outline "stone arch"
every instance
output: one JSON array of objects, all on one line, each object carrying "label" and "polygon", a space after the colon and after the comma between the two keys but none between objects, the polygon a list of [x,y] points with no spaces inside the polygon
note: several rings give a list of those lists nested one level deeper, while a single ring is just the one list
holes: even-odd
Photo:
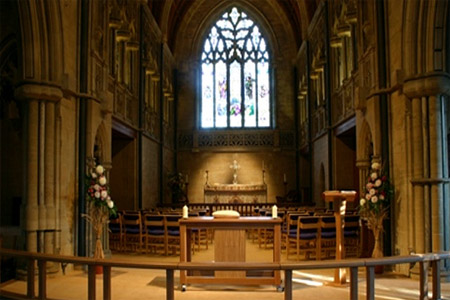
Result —
[{"label": "stone arch", "polygon": [[[182,55],[190,55],[194,52],[199,58],[202,48],[205,35],[209,30],[211,24],[213,24],[225,10],[233,6],[237,6],[243,9],[251,18],[257,22],[267,41],[272,56],[275,53],[281,53],[280,47],[288,47],[288,49],[283,49],[283,53],[292,53],[292,58],[294,58],[297,49],[294,43],[286,44],[282,43],[282,38],[287,39],[294,40],[294,32],[285,26],[275,28],[269,24],[281,24],[286,18],[283,11],[274,0],[265,2],[259,8],[247,2],[241,1],[223,1],[212,3],[212,1],[202,1],[197,1],[193,4],[180,25],[181,30],[177,33],[174,51],[174,57],[179,61],[183,61]],[[279,33],[278,29],[283,31]],[[269,18],[274,19],[269,21]],[[201,13],[204,11],[208,13]]]},{"label": "stone arch", "polygon": [[111,143],[110,134],[109,135],[104,121],[102,121],[97,128],[94,142],[91,150],[92,152],[92,157],[95,158],[97,164],[102,164],[106,166],[110,165],[110,147]]},{"label": "stone arch", "polygon": [[443,30],[447,25],[446,17],[448,17],[450,6],[448,1],[412,1],[404,0],[403,37],[403,66],[406,77],[411,77],[415,75],[436,71],[444,71],[449,67],[444,65],[449,58],[444,56],[449,51],[445,49],[448,44],[449,35],[448,30]]},{"label": "stone arch", "polygon": [[36,1],[26,0],[24,1],[18,1],[18,7],[20,18],[20,25],[22,37],[22,56],[21,67],[22,79],[31,79],[48,82],[60,83],[63,72],[63,43],[61,5],[61,1]]},{"label": "stone arch", "polygon": [[366,120],[363,120],[358,136],[357,141],[357,160],[361,161],[362,160],[370,160],[374,153],[373,144],[373,140],[371,130],[369,125]]}]

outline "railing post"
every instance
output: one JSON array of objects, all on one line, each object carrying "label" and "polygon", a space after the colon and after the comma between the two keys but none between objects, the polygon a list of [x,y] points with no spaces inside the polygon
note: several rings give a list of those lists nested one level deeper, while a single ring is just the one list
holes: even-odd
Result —
[{"label": "railing post", "polygon": [[292,300],[292,270],[285,270],[285,282],[284,286],[285,290],[284,291],[285,295],[284,300]]},{"label": "railing post", "polygon": [[358,300],[358,267],[350,267],[350,300]]},{"label": "railing post", "polygon": [[374,266],[367,266],[366,269],[366,299],[369,300],[374,300],[375,291],[374,278],[374,274],[375,274],[374,270]]},{"label": "railing post", "polygon": [[35,260],[30,258],[27,263],[27,298],[31,298],[30,299],[35,297]]},{"label": "railing post", "polygon": [[440,300],[441,298],[440,278],[440,260],[436,260],[432,261],[432,299],[435,300]]},{"label": "railing post", "polygon": [[174,270],[172,269],[167,269],[166,272],[166,299],[169,300],[174,300]]},{"label": "railing post", "polygon": [[38,276],[39,294],[38,298],[43,300],[46,299],[46,261],[44,260],[38,260],[38,272],[39,272]]},{"label": "railing post", "polygon": [[420,294],[419,299],[422,300],[428,300],[428,262],[422,261],[420,261],[420,275],[419,284]]},{"label": "railing post", "polygon": [[111,266],[103,266],[103,299],[106,300],[110,300],[111,298]]},{"label": "railing post", "polygon": [[95,300],[96,298],[96,282],[95,265],[88,265],[88,299],[91,300]]}]

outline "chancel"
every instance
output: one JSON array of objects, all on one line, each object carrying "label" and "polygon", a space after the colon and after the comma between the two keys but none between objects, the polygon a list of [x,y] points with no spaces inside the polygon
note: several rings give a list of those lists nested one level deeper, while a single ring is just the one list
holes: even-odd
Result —
[{"label": "chancel", "polygon": [[[1,297],[21,298],[95,299],[95,281],[103,280],[103,299],[182,298],[178,271],[185,275],[183,284],[188,297],[263,298],[280,299],[282,290],[286,299],[331,298],[335,299],[382,298],[411,299],[410,289],[422,300],[430,293],[434,299],[450,298],[450,2],[442,0],[238,0],[227,1],[107,0],[64,0],[60,1],[0,0],[0,217]],[[210,279],[237,271],[249,286],[243,288],[235,281]],[[219,252],[220,262],[214,260],[216,248],[241,250],[239,261],[227,260],[235,250]],[[348,269],[346,281],[339,274],[338,287],[327,285],[336,270]],[[217,240],[214,232],[224,227],[239,238]],[[216,211],[239,213],[238,219],[213,217]],[[95,277],[95,269],[101,265],[103,276]],[[305,261],[312,266],[310,270],[300,269]],[[322,271],[321,266],[336,266]]]}]

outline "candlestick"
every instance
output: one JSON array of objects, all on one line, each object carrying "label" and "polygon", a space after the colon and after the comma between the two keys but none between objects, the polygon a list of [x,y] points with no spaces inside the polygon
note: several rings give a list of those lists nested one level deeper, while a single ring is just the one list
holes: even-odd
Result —
[{"label": "candlestick", "polygon": [[287,181],[287,177],[285,172],[283,175],[283,182],[286,183]]}]

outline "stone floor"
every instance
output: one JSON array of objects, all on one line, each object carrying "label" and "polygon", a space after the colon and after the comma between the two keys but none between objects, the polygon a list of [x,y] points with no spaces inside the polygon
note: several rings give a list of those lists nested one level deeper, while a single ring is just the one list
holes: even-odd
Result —
[{"label": "stone floor", "polygon": [[[123,269],[114,268],[112,272],[112,291],[113,299],[165,299],[165,271],[160,270]],[[274,286],[249,286],[197,285],[189,286],[186,292],[181,292],[178,279],[178,271],[175,275],[176,292],[175,290],[175,299],[196,300],[208,299],[227,300],[247,300],[251,299],[266,300],[284,299],[284,293],[278,292]],[[332,285],[333,275],[334,270],[325,270],[311,271],[295,271],[293,275],[293,299],[349,299],[349,290],[347,285],[337,287]],[[53,299],[87,299],[87,274],[82,270],[70,270],[64,274],[49,276],[47,284],[47,297]],[[374,299],[395,300],[419,299],[418,281],[390,273],[376,276],[375,284],[376,290]],[[145,255],[114,253],[112,257],[120,260],[141,261],[175,262],[179,260],[179,256]],[[269,261],[272,254],[272,250],[259,249],[255,243],[247,242],[247,261]],[[0,299],[7,299],[4,292],[26,293],[26,282],[18,280],[3,283],[0,290]],[[205,261],[212,260],[213,252],[210,246],[208,250],[202,250],[194,254],[193,261]],[[362,268],[358,273],[359,281],[358,287],[359,299],[366,299],[365,290],[365,272]],[[441,283],[442,299],[450,300],[450,283]],[[97,274],[97,299],[102,299],[102,276]]]}]

